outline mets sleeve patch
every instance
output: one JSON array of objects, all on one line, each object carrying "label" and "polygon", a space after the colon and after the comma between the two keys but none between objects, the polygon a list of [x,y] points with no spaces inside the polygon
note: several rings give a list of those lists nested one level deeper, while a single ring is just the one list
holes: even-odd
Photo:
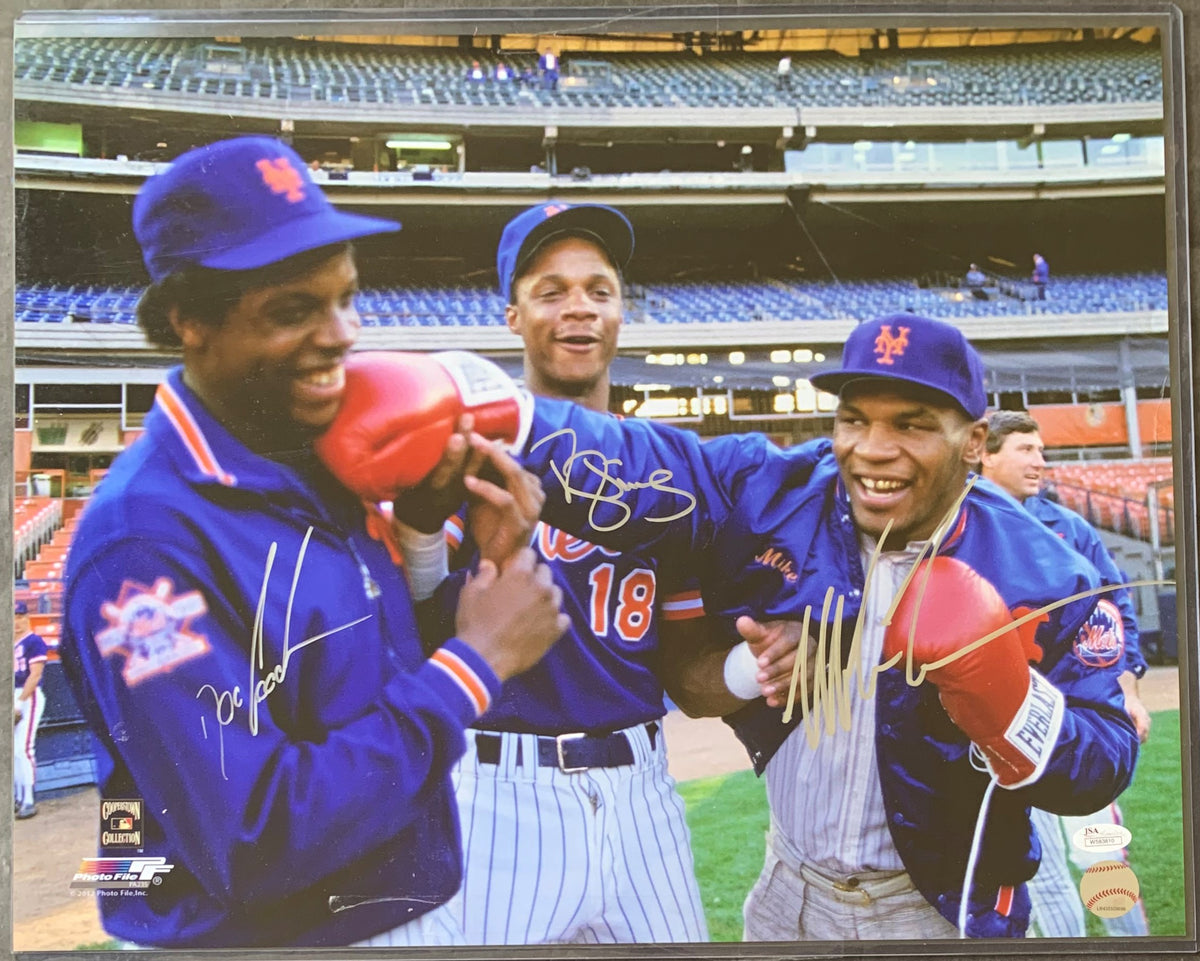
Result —
[{"label": "mets sleeve patch", "polygon": [[95,640],[100,652],[105,658],[115,654],[124,657],[123,677],[128,686],[132,687],[157,674],[169,671],[179,664],[208,652],[210,647],[207,637],[190,629],[191,621],[207,612],[205,600],[198,590],[175,595],[173,581],[162,576],[151,587],[129,580],[123,582],[116,600],[103,602],[100,612],[110,625],[95,633]]},{"label": "mets sleeve patch", "polygon": [[1114,603],[1107,599],[1100,599],[1086,622],[1081,626],[1074,644],[1074,652],[1079,661],[1090,668],[1105,668],[1120,662],[1124,653],[1124,630],[1120,611]]}]

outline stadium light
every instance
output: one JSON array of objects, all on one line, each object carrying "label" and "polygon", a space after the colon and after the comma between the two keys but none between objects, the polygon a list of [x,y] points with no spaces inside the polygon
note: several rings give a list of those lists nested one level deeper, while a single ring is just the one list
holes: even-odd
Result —
[{"label": "stadium light", "polygon": [[1127,133],[1116,133],[1111,138],[1112,143],[1123,143],[1128,142],[1131,138],[1131,134]]},{"label": "stadium light", "polygon": [[728,356],[728,362],[732,365],[742,365],[745,361],[745,354],[741,351],[731,351]]},{"label": "stadium light", "polygon": [[398,139],[386,141],[386,146],[391,149],[432,150],[449,150],[453,145],[449,140],[428,140]]}]

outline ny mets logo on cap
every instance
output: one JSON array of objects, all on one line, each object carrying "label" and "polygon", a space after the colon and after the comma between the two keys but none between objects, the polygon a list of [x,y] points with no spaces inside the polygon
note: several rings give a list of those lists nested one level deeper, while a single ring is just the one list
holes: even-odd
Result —
[{"label": "ny mets logo on cap", "polygon": [[304,199],[305,180],[302,174],[292,165],[287,157],[280,157],[259,159],[255,164],[262,176],[263,182],[273,193],[285,195],[286,200],[290,203],[296,203]]},{"label": "ny mets logo on cap", "polygon": [[551,204],[543,207],[543,212],[547,218],[555,216],[570,208],[570,205],[564,204]]},{"label": "ny mets logo on cap", "polygon": [[874,353],[879,356],[878,364],[894,365],[893,356],[903,356],[908,345],[908,335],[911,328],[904,326],[898,326],[899,335],[893,335],[891,324],[883,324],[874,343]]}]

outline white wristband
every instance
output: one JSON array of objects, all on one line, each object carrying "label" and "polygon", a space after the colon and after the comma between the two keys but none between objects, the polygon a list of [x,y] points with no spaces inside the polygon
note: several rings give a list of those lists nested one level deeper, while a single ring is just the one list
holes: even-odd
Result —
[{"label": "white wristband", "polygon": [[760,686],[756,678],[759,669],[754,655],[750,650],[748,642],[743,641],[729,651],[724,664],[724,681],[730,692],[741,699],[751,700],[761,696]]},{"label": "white wristband", "polygon": [[432,595],[438,586],[448,575],[448,555],[444,532],[440,530],[430,534],[423,533],[397,520],[394,523],[397,541],[403,557],[405,570],[414,602],[424,600]]}]

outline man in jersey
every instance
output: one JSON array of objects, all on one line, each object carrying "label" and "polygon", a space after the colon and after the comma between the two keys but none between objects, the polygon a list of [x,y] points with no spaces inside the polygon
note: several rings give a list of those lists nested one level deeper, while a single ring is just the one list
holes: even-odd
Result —
[{"label": "man in jersey", "polygon": [[45,699],[40,686],[47,658],[47,646],[43,638],[32,630],[27,602],[22,600],[14,603],[14,811],[17,819],[27,819],[38,813],[35,800],[36,762],[36,733],[45,708]]},{"label": "man in jersey", "polygon": [[[182,365],[169,372],[146,419],[146,437],[119,457],[85,511],[72,545],[61,652],[68,679],[96,740],[100,797],[144,802],[143,838],[136,851],[101,839],[100,859],[132,858],[153,885],[99,901],[104,928],[125,943],[172,948],[443,944],[463,942],[451,899],[460,886],[462,855],[449,771],[464,749],[464,728],[487,710],[506,679],[533,664],[566,626],[549,573],[528,550],[499,572],[489,559],[463,592],[453,637],[427,657],[418,637],[409,589],[394,561],[389,527],[317,461],[312,442],[332,422],[345,398],[344,360],[358,336],[357,275],[351,240],[396,230],[398,224],[335,211],[292,148],[268,137],[225,140],[190,151],[145,183],[133,204],[134,227],[152,283],[139,305],[139,323],[153,344],[182,352]],[[458,436],[444,460],[461,459],[467,439]]]},{"label": "man in jersey", "polygon": [[[1040,495],[1046,464],[1038,422],[1027,412],[999,411],[989,416],[989,430],[980,473],[1022,503],[1027,510],[1095,566],[1105,584],[1118,585],[1126,582],[1096,530],[1080,515]],[[1031,814],[1044,850],[1038,873],[1030,882],[1033,922],[1043,937],[1085,937],[1086,931],[1082,903],[1068,865],[1068,856],[1081,871],[1096,860],[1124,859],[1124,850],[1087,853],[1068,841],[1085,825],[1121,823],[1121,811],[1115,802],[1089,815],[1058,816],[1035,808]],[[1138,625],[1130,591],[1122,589],[1103,595],[1118,607],[1125,632],[1124,667],[1118,679],[1124,695],[1124,707],[1134,724],[1141,743],[1148,741],[1152,719],[1138,694],[1138,683],[1148,667],[1140,650]],[[1134,909],[1119,917],[1102,917],[1102,923],[1110,937],[1146,936],[1148,931],[1143,904],[1139,901]]]},{"label": "man in jersey", "polygon": [[[667,630],[693,630],[703,612],[697,590],[670,595],[653,560],[603,549],[539,522],[532,543],[562,589],[572,628],[541,664],[511,684],[475,726],[455,779],[464,847],[463,927],[468,943],[515,944],[554,942],[698,942],[709,937],[695,878],[683,803],[668,772],[662,726],[663,688],[656,675],[659,641]],[[603,414],[609,407],[609,370],[623,317],[622,271],[632,252],[634,236],[625,215],[607,206],[555,204],[527,209],[505,226],[496,255],[501,291],[508,299],[505,322],[523,340],[525,386],[535,395],[562,398]],[[459,564],[471,562],[475,546],[452,523],[447,530]]]}]

